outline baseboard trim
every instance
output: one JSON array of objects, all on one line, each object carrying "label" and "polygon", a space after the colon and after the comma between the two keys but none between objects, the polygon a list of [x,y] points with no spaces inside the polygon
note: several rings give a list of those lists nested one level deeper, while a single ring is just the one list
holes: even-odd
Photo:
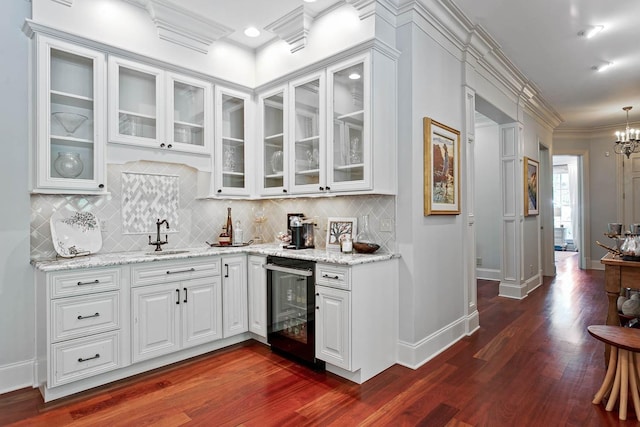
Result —
[{"label": "baseboard trim", "polygon": [[604,264],[601,263],[600,260],[589,260],[589,263],[586,264],[591,267],[588,268],[595,270],[604,270]]},{"label": "baseboard trim", "polygon": [[467,330],[469,321],[475,316],[470,316],[470,318],[461,318],[428,336],[417,343],[411,343],[403,341],[398,341],[398,364],[412,369],[416,369],[423,365],[450,347],[461,339],[468,335]]},{"label": "baseboard trim", "polygon": [[500,281],[502,277],[501,270],[497,269],[477,268],[476,269],[476,277],[479,279],[489,280]]},{"label": "baseboard trim", "polygon": [[0,394],[2,394],[24,388],[29,387],[33,387],[35,383],[34,376],[34,363],[33,359],[28,361],[20,362],[8,365],[0,366]]}]

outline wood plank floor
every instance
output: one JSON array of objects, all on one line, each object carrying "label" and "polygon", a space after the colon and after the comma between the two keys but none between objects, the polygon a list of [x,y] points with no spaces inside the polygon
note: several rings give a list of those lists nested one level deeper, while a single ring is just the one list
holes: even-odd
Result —
[{"label": "wood plank floor", "polygon": [[129,379],[72,397],[44,404],[37,390],[26,389],[0,395],[0,425],[33,426],[177,426],[181,425],[224,426],[387,426],[613,426],[638,424],[630,406],[630,421],[618,422],[617,411],[610,413],[591,401],[604,376],[603,344],[589,336],[586,330],[587,325],[603,323],[606,313],[606,300],[603,288],[603,272],[576,270],[577,256],[558,261],[558,275],[553,279],[547,278],[542,286],[521,302],[498,297],[497,282],[479,281],[478,289],[481,329],[471,337],[466,337],[416,371],[396,365],[363,385],[357,385],[327,373],[314,372],[273,354],[263,345],[252,342]]}]

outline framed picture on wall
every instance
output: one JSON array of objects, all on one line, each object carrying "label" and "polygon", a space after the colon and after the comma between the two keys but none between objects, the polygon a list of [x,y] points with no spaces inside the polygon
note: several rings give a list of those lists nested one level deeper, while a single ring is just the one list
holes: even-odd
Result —
[{"label": "framed picture on wall", "polygon": [[327,224],[326,249],[329,250],[340,250],[340,243],[343,236],[348,235],[353,239],[355,239],[357,227],[357,218],[343,218],[329,217]]},{"label": "framed picture on wall", "polygon": [[524,216],[539,215],[539,208],[538,204],[539,198],[538,175],[539,163],[536,161],[524,156]]},{"label": "framed picture on wall", "polygon": [[426,117],[423,119],[424,133],[424,215],[455,215],[460,213],[460,132],[450,127]]}]

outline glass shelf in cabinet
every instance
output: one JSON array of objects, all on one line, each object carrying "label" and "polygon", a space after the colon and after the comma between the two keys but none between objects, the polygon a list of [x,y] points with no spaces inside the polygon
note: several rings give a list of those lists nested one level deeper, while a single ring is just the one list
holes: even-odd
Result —
[{"label": "glass shelf in cabinet", "polygon": [[93,98],[88,97],[65,92],[50,90],[50,100],[52,104],[59,104],[72,107],[81,108],[89,111],[93,111]]}]

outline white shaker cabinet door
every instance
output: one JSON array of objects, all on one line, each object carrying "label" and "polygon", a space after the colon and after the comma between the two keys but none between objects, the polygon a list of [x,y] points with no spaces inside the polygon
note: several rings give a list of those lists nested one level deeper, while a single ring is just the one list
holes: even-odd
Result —
[{"label": "white shaker cabinet door", "polygon": [[265,338],[267,337],[267,277],[267,273],[264,267],[266,263],[266,257],[251,255],[248,258],[248,282],[249,320],[249,331]]},{"label": "white shaker cabinet door", "polygon": [[182,337],[183,348],[194,346],[222,338],[222,308],[221,281],[219,275],[218,277],[197,279],[185,281],[181,283],[182,289],[181,293],[182,321],[183,339]]},{"label": "white shaker cabinet door", "polygon": [[248,331],[247,282],[247,263],[245,255],[222,257],[223,306],[223,329],[225,338]]},{"label": "white shaker cabinet door", "polygon": [[322,286],[316,286],[316,358],[347,370],[351,370],[351,292]]},{"label": "white shaker cabinet door", "polygon": [[166,284],[138,287],[132,289],[132,329],[133,361],[136,362],[176,351],[180,348],[180,316],[180,282]]}]

